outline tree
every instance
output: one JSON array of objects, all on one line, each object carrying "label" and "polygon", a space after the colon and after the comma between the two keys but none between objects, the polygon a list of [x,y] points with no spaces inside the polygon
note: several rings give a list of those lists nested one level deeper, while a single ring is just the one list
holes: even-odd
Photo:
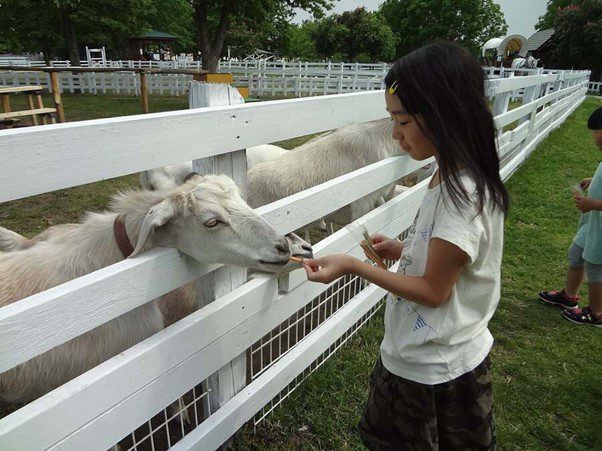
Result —
[{"label": "tree", "polygon": [[503,14],[500,7],[491,0],[385,0],[381,6],[380,11],[398,38],[397,49],[397,57],[402,56],[430,42],[440,39],[455,41],[466,47],[474,54],[478,54],[483,44],[490,38],[504,36],[508,28]]},{"label": "tree", "polygon": [[593,71],[591,79],[595,80],[600,78],[602,71],[602,0],[577,0],[568,5],[557,10],[557,15],[554,22],[555,32],[551,39],[551,62],[555,68],[562,68],[589,69]]},{"label": "tree", "polygon": [[286,52],[287,44],[291,28],[287,11],[284,4],[280,2],[264,3],[263,7],[242,14],[238,11],[232,13],[229,30],[225,33],[224,46],[230,46],[234,48],[234,54],[238,56],[246,56],[257,48],[275,53],[282,54]]},{"label": "tree", "polygon": [[193,46],[192,19],[192,9],[186,0],[4,0],[0,0],[0,43],[6,51],[13,52],[27,51],[32,52],[43,51],[47,60],[57,56],[67,57],[74,65],[78,65],[83,44],[101,46],[105,46],[109,52],[124,54],[127,38],[155,28],[178,35],[179,39],[178,45],[189,50]]},{"label": "tree", "polygon": [[203,68],[210,71],[216,71],[223,48],[226,34],[230,27],[232,18],[246,16],[249,23],[254,21],[258,28],[265,24],[265,19],[275,12],[280,12],[290,18],[293,13],[293,8],[300,8],[310,12],[315,16],[320,17],[325,9],[329,9],[333,5],[333,0],[228,0],[189,0],[194,10],[194,19],[196,34],[197,49],[202,54]]},{"label": "tree", "polygon": [[548,0],[546,11],[543,15],[539,17],[539,22],[535,25],[535,29],[539,31],[553,27],[559,10],[566,7],[571,4],[574,0]]},{"label": "tree", "polygon": [[334,14],[317,22],[313,35],[317,53],[323,58],[365,62],[390,61],[395,55],[395,36],[383,17],[379,13],[368,12],[364,7],[340,14]]},{"label": "tree", "polygon": [[304,23],[300,25],[296,25],[292,24],[289,28],[287,46],[284,55],[292,59],[297,59],[308,61],[316,60],[318,57],[316,46],[316,42],[314,38],[317,25],[315,21],[304,21]]}]

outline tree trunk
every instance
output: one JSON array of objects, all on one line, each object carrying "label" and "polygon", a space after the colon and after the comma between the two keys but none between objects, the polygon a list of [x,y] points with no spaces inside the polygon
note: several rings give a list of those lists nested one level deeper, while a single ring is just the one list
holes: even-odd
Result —
[{"label": "tree trunk", "polygon": [[220,18],[218,26],[212,40],[209,39],[208,20],[207,22],[208,10],[208,4],[207,0],[196,0],[193,5],[196,30],[197,48],[201,54],[202,60],[202,68],[211,72],[217,72],[219,61],[223,47],[226,32],[229,25],[229,18],[235,4],[236,0],[224,0],[220,12]]},{"label": "tree trunk", "polygon": [[76,66],[80,66],[79,48],[77,38],[76,31],[73,23],[69,15],[69,11],[62,11],[61,14],[63,35],[67,44],[68,57],[71,62],[71,65]]},{"label": "tree trunk", "polygon": [[52,49],[50,45],[47,42],[42,45],[45,63],[46,66],[50,66],[50,62],[52,59]]}]

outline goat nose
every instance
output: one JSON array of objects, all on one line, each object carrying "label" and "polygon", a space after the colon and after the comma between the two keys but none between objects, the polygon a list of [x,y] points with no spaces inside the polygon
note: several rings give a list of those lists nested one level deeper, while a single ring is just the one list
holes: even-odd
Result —
[{"label": "goat nose", "polygon": [[309,252],[312,252],[313,250],[311,246],[312,245],[307,244],[303,244],[305,245],[302,245],[302,249]]}]

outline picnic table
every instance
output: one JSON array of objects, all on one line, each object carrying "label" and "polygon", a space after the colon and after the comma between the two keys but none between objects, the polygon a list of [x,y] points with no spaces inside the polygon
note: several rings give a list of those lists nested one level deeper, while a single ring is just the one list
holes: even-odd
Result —
[{"label": "picnic table", "polygon": [[[50,108],[44,107],[41,95],[44,86],[34,85],[27,86],[0,86],[0,98],[2,101],[2,113],[0,113],[0,122],[8,125],[12,125],[23,117],[31,115],[34,125],[38,125],[41,118],[42,124],[52,123],[56,123],[56,108]],[[29,110],[11,111],[10,94],[21,93],[28,95],[27,96]]]}]

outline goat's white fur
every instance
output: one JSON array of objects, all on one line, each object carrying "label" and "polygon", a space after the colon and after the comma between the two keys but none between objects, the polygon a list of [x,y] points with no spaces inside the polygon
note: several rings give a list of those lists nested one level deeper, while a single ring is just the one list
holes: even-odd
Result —
[{"label": "goat's white fur", "polygon": [[[248,171],[247,183],[249,204],[253,207],[261,206],[312,187],[386,158],[402,154],[399,143],[391,138],[392,130],[389,118],[366,123],[348,125],[314,139],[275,159],[259,164]],[[327,219],[339,224],[346,224],[365,214],[382,203],[394,186],[389,185],[329,215]]]}]

